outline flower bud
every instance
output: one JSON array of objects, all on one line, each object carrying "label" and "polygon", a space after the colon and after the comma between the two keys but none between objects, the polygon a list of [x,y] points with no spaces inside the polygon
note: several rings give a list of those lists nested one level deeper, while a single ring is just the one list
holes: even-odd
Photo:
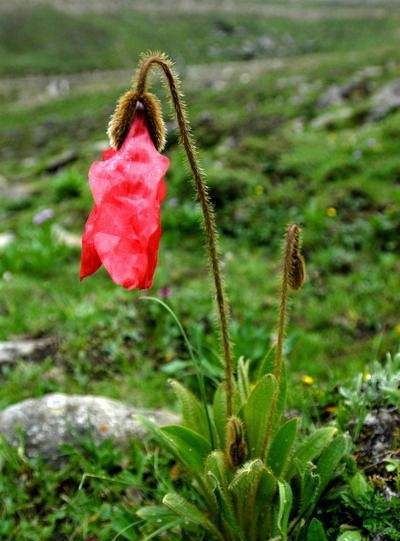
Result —
[{"label": "flower bud", "polygon": [[233,469],[241,465],[245,460],[247,453],[247,447],[244,435],[244,427],[242,421],[236,417],[234,416],[229,418],[227,426],[227,456],[229,464]]},{"label": "flower bud", "polygon": [[164,148],[166,139],[166,130],[162,114],[160,102],[156,96],[148,92],[139,95],[136,91],[129,90],[119,98],[114,112],[110,120],[107,133],[109,137],[111,146],[117,150],[121,147],[129,131],[135,115],[136,109],[140,106],[144,109],[146,121],[151,138],[156,148],[160,152]]},{"label": "flower bud", "polygon": [[305,262],[300,250],[300,229],[296,224],[289,226],[287,233],[287,242],[290,243],[290,251],[288,265],[289,263],[288,274],[288,278],[290,289],[297,290],[304,284],[305,278]]}]

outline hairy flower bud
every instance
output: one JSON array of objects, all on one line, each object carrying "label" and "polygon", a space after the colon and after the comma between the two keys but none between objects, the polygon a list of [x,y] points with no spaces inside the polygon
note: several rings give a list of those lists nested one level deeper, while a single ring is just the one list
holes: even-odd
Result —
[{"label": "hairy flower bud", "polygon": [[305,262],[300,250],[301,245],[300,240],[300,228],[296,224],[289,226],[287,233],[287,241],[290,245],[290,251],[288,263],[288,282],[291,289],[296,290],[300,288],[304,284],[305,278]]},{"label": "hairy flower bud", "polygon": [[121,147],[128,133],[134,117],[136,110],[139,106],[143,107],[147,124],[151,138],[157,150],[161,152],[165,145],[166,139],[166,130],[162,114],[160,102],[156,96],[148,92],[139,95],[136,91],[130,90],[122,95],[118,101],[114,112],[110,120],[108,128],[108,134],[111,146],[117,150]]},{"label": "hairy flower bud", "polygon": [[245,460],[247,453],[247,447],[244,435],[244,429],[242,421],[236,417],[233,416],[229,418],[227,426],[227,456],[230,466],[233,468],[240,466]]}]

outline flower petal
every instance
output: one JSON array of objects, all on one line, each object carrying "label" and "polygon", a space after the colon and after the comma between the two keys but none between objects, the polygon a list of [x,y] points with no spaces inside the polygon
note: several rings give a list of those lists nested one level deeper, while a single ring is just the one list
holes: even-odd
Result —
[{"label": "flower petal", "polygon": [[158,248],[161,235],[160,206],[166,195],[166,186],[163,178],[169,165],[169,159],[158,153],[149,134],[143,111],[138,109],[132,126],[121,148],[117,152],[110,149],[104,153],[103,160],[93,163],[89,172],[89,183],[94,197],[95,205],[86,225],[82,241],[81,279],[96,271],[102,263],[114,281],[128,289],[138,288],[143,289],[151,287],[158,257]]},{"label": "flower petal", "polygon": [[149,190],[157,188],[159,178],[164,176],[169,166],[169,159],[159,153],[154,146],[147,128],[143,110],[137,110],[133,124],[120,150],[113,154],[109,153],[106,160],[94,162],[89,171],[89,182],[96,204],[100,204],[105,193],[117,183],[128,180],[139,187],[146,186]]},{"label": "flower petal", "polygon": [[81,255],[80,278],[81,280],[97,271],[101,265],[101,261],[97,253],[94,243],[94,230],[97,213],[96,206],[90,214],[86,223],[82,239],[82,251]]},{"label": "flower petal", "polygon": [[148,288],[152,284],[161,232],[160,219],[160,203],[155,199],[151,197],[144,198],[136,194],[129,183],[125,182],[114,187],[104,196],[102,203],[98,208],[94,238],[95,248],[103,264],[115,282],[127,288]]}]

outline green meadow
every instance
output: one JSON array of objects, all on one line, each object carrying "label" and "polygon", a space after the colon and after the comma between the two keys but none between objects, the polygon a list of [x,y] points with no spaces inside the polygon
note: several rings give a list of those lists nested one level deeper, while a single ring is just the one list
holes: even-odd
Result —
[{"label": "green meadow", "polygon": [[[102,395],[142,407],[176,409],[168,378],[177,378],[196,389],[194,370],[178,326],[162,306],[142,296],[162,297],[178,316],[200,356],[204,372],[211,383],[222,374],[214,311],[198,205],[168,103],[159,78],[154,76],[152,88],[162,100],[169,133],[166,152],[172,163],[166,179],[169,192],[162,211],[163,233],[155,282],[151,292],[128,292],[114,285],[104,270],[79,283],[80,235],[92,203],[87,181],[87,169],[107,145],[106,128],[117,98],[127,87],[141,50],[164,50],[177,62],[186,96],[189,115],[207,176],[221,239],[222,265],[231,306],[231,329],[235,359],[242,356],[257,365],[275,341],[282,239],[288,222],[302,226],[307,278],[305,286],[291,297],[290,318],[285,345],[290,385],[289,406],[304,413],[304,428],[319,423],[338,388],[398,351],[400,340],[400,103],[378,112],[376,93],[400,76],[399,15],[385,3],[376,3],[388,15],[371,18],[364,2],[354,17],[339,19],[337,3],[306,2],[300,6],[328,10],[330,17],[300,19],[211,10],[204,13],[161,13],[122,8],[107,14],[85,10],[63,13],[50,6],[10,7],[0,17],[0,192],[1,233],[12,238],[0,248],[0,340],[52,337],[56,345],[51,353],[35,361],[24,359],[1,367],[0,406],[4,408],[24,399],[55,392]],[[134,521],[138,501],[159,499],[166,485],[185,483],[170,476],[171,461],[151,446],[145,456],[137,443],[126,454],[109,443],[96,447],[86,440],[81,451],[66,449],[67,463],[57,471],[4,445],[1,469],[0,539],[110,541]],[[101,87],[86,76],[97,70],[126,70]],[[138,541],[142,534],[134,525],[118,538]],[[51,76],[68,82],[59,93],[50,92]],[[331,99],[333,86],[350,88],[341,99]],[[80,491],[78,486],[85,472],[104,478],[87,479]],[[51,209],[43,223],[37,216],[46,209]],[[30,76],[44,79],[37,87]],[[68,86],[69,76],[79,76]]]}]

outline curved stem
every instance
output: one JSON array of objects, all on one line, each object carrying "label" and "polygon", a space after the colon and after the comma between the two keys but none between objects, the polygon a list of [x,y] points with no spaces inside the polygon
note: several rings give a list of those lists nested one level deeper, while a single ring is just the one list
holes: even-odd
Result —
[{"label": "curved stem", "polygon": [[277,339],[275,363],[275,376],[278,382],[280,381],[282,369],[283,347],[285,333],[287,321],[287,313],[289,290],[297,290],[303,285],[305,278],[305,271],[304,260],[300,251],[300,234],[301,230],[298,225],[293,224],[288,226],[285,237],[280,300]]},{"label": "curved stem", "polygon": [[289,284],[289,266],[288,261],[290,257],[291,249],[288,242],[286,244],[285,249],[281,283],[279,311],[277,333],[274,374],[276,378],[279,387],[281,377],[283,354],[283,348],[286,325]]},{"label": "curved stem", "polygon": [[172,62],[163,54],[155,54],[144,57],[139,67],[136,78],[136,90],[139,96],[145,92],[146,88],[147,77],[153,66],[161,69],[166,77],[180,132],[181,139],[193,176],[198,197],[202,209],[204,229],[206,237],[208,253],[214,282],[219,319],[221,342],[224,359],[227,402],[227,412],[228,418],[233,414],[233,364],[231,346],[228,327],[229,313],[228,302],[226,297],[220,265],[220,258],[216,226],[213,206],[209,198],[205,176],[199,164],[195,144],[191,132],[190,124],[186,114],[186,107],[181,93],[179,79],[174,71]]},{"label": "curved stem", "polygon": [[215,449],[214,433],[213,430],[210,415],[207,404],[207,398],[204,377],[200,359],[195,354],[192,345],[182,324],[175,313],[170,306],[158,298],[149,296],[144,296],[140,299],[154,301],[159,304],[172,316],[178,327],[184,340],[185,344],[187,348],[192,362],[195,368],[200,394],[202,400],[206,418],[210,439],[212,449]]},{"label": "curved stem", "polygon": [[281,386],[283,355],[283,349],[287,320],[288,299],[291,282],[291,270],[293,266],[294,255],[298,257],[299,229],[297,225],[293,224],[288,227],[285,235],[281,282],[279,311],[278,320],[276,349],[275,354],[274,375],[276,379],[276,386],[272,401],[270,417],[263,441],[262,457],[263,459],[269,447],[273,426],[276,421],[277,407],[280,395],[282,391]]}]

